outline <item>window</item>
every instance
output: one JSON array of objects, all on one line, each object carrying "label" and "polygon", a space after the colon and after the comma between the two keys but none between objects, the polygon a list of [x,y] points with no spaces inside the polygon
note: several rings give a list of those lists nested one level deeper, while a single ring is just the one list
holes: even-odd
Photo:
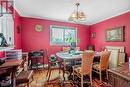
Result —
[{"label": "window", "polygon": [[77,37],[76,38],[77,34],[76,29],[74,28],[69,27],[57,26],[51,26],[50,29],[50,44],[53,45],[70,45],[70,43],[75,41]]}]

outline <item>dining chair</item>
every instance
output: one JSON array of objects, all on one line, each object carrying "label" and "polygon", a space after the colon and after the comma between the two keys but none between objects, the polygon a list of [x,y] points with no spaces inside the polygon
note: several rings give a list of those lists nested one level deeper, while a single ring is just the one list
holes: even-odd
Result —
[{"label": "dining chair", "polygon": [[29,70],[27,71],[22,71],[16,78],[16,85],[22,84],[25,83],[27,84],[27,87],[29,87],[30,83],[30,80],[33,80],[33,70]]},{"label": "dining chair", "polygon": [[62,50],[64,52],[69,52],[71,48],[69,47],[63,47]]},{"label": "dining chair", "polygon": [[80,51],[80,47],[75,47],[74,51],[75,50],[76,51]]},{"label": "dining chair", "polygon": [[82,62],[80,66],[73,66],[73,79],[75,75],[79,77],[81,80],[81,87],[83,87],[84,81],[84,76],[87,75],[89,76],[91,87],[92,85],[92,67],[94,55],[94,52],[92,51],[84,51],[82,55]]},{"label": "dining chair", "polygon": [[95,46],[93,45],[88,45],[87,50],[91,50],[95,51]]},{"label": "dining chair", "polygon": [[102,82],[102,71],[106,71],[106,76],[108,81],[108,71],[109,57],[111,52],[109,51],[102,51],[100,57],[100,62],[97,62],[93,64],[93,71],[99,74],[100,78],[100,82]]},{"label": "dining chair", "polygon": [[[16,85],[22,84],[25,83],[27,84],[27,87],[29,87],[30,83],[30,81],[33,81],[33,70],[27,70],[29,69],[25,66],[27,61],[28,54],[22,54],[22,61],[21,65],[17,67],[16,78]],[[26,68],[26,69],[25,70],[25,68]]]}]

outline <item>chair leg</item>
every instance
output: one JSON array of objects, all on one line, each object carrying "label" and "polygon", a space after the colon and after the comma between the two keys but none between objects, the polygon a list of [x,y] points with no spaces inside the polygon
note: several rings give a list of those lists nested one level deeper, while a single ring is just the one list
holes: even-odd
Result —
[{"label": "chair leg", "polygon": [[60,68],[59,66],[59,75],[61,72],[61,65],[59,63]]},{"label": "chair leg", "polygon": [[32,76],[32,82],[34,79],[33,74]]},{"label": "chair leg", "polygon": [[92,73],[90,73],[90,81],[92,87]]},{"label": "chair leg", "polygon": [[81,87],[83,87],[84,82],[83,79],[83,74],[81,77]]},{"label": "chair leg", "polygon": [[106,70],[106,75],[108,81],[108,70]]},{"label": "chair leg", "polygon": [[27,87],[29,87],[29,82],[27,82]]},{"label": "chair leg", "polygon": [[100,69],[99,74],[100,78],[100,82],[102,82],[102,73]]},{"label": "chair leg", "polygon": [[73,77],[72,78],[74,83],[74,67],[72,67],[73,69],[72,74],[73,72]]},{"label": "chair leg", "polygon": [[49,71],[48,80],[49,82],[50,78],[52,69],[51,71],[51,68]]},{"label": "chair leg", "polygon": [[48,64],[48,68],[46,76],[47,77],[49,73],[50,66]]}]

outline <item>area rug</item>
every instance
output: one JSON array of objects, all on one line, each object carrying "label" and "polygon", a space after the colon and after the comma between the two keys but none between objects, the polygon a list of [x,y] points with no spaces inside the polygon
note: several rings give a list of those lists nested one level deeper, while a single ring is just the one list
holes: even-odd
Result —
[{"label": "area rug", "polygon": [[48,81],[45,83],[44,87],[62,87],[62,83],[63,84],[61,80],[58,78],[56,78],[56,79]]},{"label": "area rug", "polygon": [[52,80],[45,83],[44,87],[78,87],[74,85],[71,85],[70,81],[63,81],[59,78]]}]

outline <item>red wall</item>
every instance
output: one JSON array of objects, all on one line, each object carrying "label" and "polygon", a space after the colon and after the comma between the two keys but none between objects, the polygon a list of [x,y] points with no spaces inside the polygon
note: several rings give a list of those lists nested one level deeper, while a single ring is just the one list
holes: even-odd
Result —
[{"label": "red wall", "polygon": [[[50,28],[49,30],[50,25],[65,26],[74,27],[78,28],[77,29],[78,38],[80,38],[80,43],[77,45],[81,47],[81,50],[87,49],[86,48],[89,43],[89,28],[88,26],[75,24],[62,22],[53,21],[40,19],[28,18],[23,17],[21,18],[22,28],[22,50],[25,51],[29,52],[30,51],[38,50],[47,48],[51,54],[56,53],[54,52],[59,51],[61,50],[61,46],[50,46]],[[43,27],[43,31],[41,32],[36,32],[34,29],[34,28],[36,24],[41,24]]]},{"label": "red wall", "polygon": [[[14,24],[14,41],[15,49],[20,49],[21,47],[21,19],[20,15],[16,12],[15,11]],[[20,28],[20,33],[17,33],[17,29],[18,25]]]},{"label": "red wall", "polygon": [[[124,46],[126,47],[126,51],[128,54],[129,57],[130,55],[130,12],[126,13],[122,15],[115,17],[112,18],[96,24],[91,26],[90,29],[91,34],[92,32],[96,32],[96,38],[91,38],[91,44],[94,44],[96,46],[96,50],[99,50],[97,51],[101,50],[101,48],[107,45],[110,46]],[[105,31],[110,28],[118,27],[121,26],[125,26],[125,41],[123,42],[106,42],[105,39]]]}]

